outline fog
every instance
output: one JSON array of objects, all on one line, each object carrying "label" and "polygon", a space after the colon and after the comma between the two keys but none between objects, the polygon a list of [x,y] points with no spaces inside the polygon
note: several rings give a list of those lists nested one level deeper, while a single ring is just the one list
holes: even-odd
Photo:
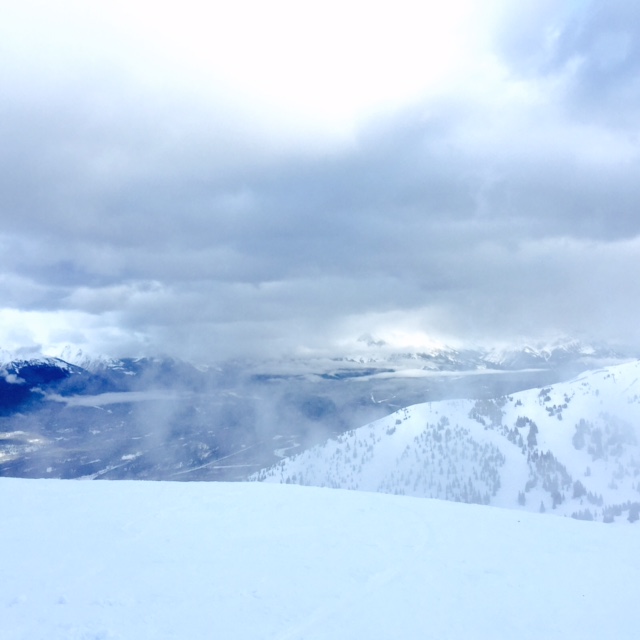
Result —
[{"label": "fog", "polygon": [[44,364],[24,362],[6,379],[0,422],[0,476],[170,480],[242,480],[282,459],[413,404],[452,398],[492,398],[566,379],[578,372],[605,362],[600,353],[591,358],[555,359],[543,366],[522,368],[519,361],[493,368],[478,369],[479,354],[443,354],[438,370],[431,356],[411,354],[365,363],[363,359],[276,361],[265,362],[231,361],[203,371],[175,360],[128,360],[87,369],[72,366],[71,372],[58,368],[60,360]]}]

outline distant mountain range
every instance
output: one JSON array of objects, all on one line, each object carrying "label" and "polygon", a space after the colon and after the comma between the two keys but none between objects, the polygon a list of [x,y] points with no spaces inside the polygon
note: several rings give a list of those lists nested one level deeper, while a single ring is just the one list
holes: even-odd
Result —
[{"label": "distant mountain range", "polygon": [[[614,348],[610,346],[586,343],[573,339],[558,340],[550,343],[523,344],[516,346],[485,348],[453,348],[442,344],[428,349],[399,350],[371,337],[360,339],[356,345],[342,353],[323,358],[318,357],[283,360],[280,365],[283,369],[294,371],[297,364],[299,373],[308,370],[312,373],[338,377],[343,376],[394,372],[398,374],[409,371],[435,372],[512,371],[529,369],[577,371],[621,362],[626,359],[639,357],[640,353],[628,348]],[[269,361],[264,365],[272,369],[277,368],[277,362]]]},{"label": "distant mountain range", "polygon": [[609,522],[624,519],[634,523],[640,516],[640,360],[581,374],[570,381],[490,399],[450,400],[420,404],[404,408],[387,417],[341,435],[255,474],[255,480],[391,493],[554,513],[576,518]]},{"label": "distant mountain range", "polygon": [[456,350],[444,346],[421,352],[399,353],[375,340],[371,345],[360,343],[348,353],[326,357],[231,361],[208,366],[196,366],[174,358],[119,358],[93,357],[71,347],[54,356],[17,357],[2,351],[0,370],[0,475],[26,477],[77,477],[127,479],[239,480],[288,456],[404,407],[422,402],[456,398],[490,399],[530,388],[548,386],[585,370],[629,359],[634,354],[570,341],[553,345],[502,350]]}]

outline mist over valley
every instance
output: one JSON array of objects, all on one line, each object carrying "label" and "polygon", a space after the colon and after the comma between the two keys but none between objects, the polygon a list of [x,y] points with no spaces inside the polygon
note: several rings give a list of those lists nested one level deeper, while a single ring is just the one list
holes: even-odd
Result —
[{"label": "mist over valley", "polygon": [[[558,455],[554,445],[547,449],[525,428],[535,416],[535,428],[552,430],[564,446],[574,438],[577,423],[599,424],[607,414],[604,434],[621,419],[630,431],[628,444],[635,446],[637,405],[629,398],[609,398],[611,389],[594,387],[606,406],[598,410],[589,405],[569,413],[552,409],[540,419],[537,398],[564,383],[573,389],[575,376],[596,368],[625,366],[611,363],[633,360],[631,355],[566,340],[550,347],[491,350],[439,348],[417,353],[393,353],[372,342],[360,345],[358,352],[331,357],[229,362],[202,368],[171,358],[112,359],[91,357],[69,349],[63,354],[67,359],[47,357],[21,361],[7,358],[2,370],[2,414],[0,418],[0,475],[17,477],[199,481],[234,481],[273,476],[266,469],[297,455],[296,471],[280,472],[281,481],[359,488],[361,483],[317,474],[313,460],[297,454],[355,437],[358,428],[382,419],[391,422],[383,428],[415,435],[415,428],[405,424],[407,407],[426,403],[442,416],[425,433],[425,438],[441,438],[442,420],[476,447],[483,446],[483,438],[468,431],[468,421],[479,423],[494,430],[493,450],[499,458],[512,449],[516,433],[521,455]],[[414,461],[411,476],[461,465],[461,475],[429,481],[420,495],[466,502],[491,503],[501,483],[501,464],[490,463],[498,483],[489,492],[483,484],[462,493],[443,488],[442,481],[473,485],[462,454],[457,447],[442,447],[435,458]],[[389,460],[377,479],[366,484],[369,490],[406,493],[405,482],[389,481],[398,463]],[[522,505],[526,482],[543,483],[534,468],[533,476],[512,487],[510,499],[500,502],[515,508]],[[556,482],[548,496],[529,500],[529,509],[545,501],[556,508],[561,487]],[[523,405],[510,419],[523,429],[502,421],[502,408],[515,398]],[[607,499],[616,506],[630,501],[636,493],[621,492],[617,503],[614,495]],[[573,492],[573,483],[581,479],[584,469],[574,478],[563,480],[562,493]],[[630,457],[617,461],[634,477],[639,473]],[[466,402],[464,409],[448,416],[450,402]],[[600,487],[611,483],[591,478],[601,494]],[[407,453],[419,445],[407,443]],[[564,399],[576,391],[561,392]],[[513,484],[513,479],[503,478],[502,483]],[[600,496],[599,513],[604,509]]]}]

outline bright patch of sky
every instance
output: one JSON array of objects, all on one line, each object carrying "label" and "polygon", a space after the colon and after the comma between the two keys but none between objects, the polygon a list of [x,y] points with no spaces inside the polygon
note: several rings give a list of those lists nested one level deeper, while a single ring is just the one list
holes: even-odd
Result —
[{"label": "bright patch of sky", "polygon": [[153,64],[141,72],[154,82],[186,84],[204,93],[224,91],[228,100],[238,100],[259,119],[274,119],[283,128],[312,126],[332,132],[352,129],[362,117],[415,100],[447,80],[468,53],[471,40],[469,20],[472,8],[470,0],[455,0],[447,4],[406,0],[392,3],[355,0],[298,2],[282,0],[267,3],[249,0],[223,4],[189,0],[185,2],[110,2],[104,13],[113,29],[122,31],[132,45],[138,47]]}]

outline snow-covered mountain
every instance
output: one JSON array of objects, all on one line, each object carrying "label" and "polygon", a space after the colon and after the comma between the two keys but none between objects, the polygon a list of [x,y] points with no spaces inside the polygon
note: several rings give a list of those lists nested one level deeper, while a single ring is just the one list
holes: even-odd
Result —
[{"label": "snow-covered mountain", "polygon": [[491,640],[637,639],[640,560],[637,531],[632,527],[618,527],[491,508],[395,496],[254,483],[84,482],[0,478],[2,573],[0,582],[1,634],[2,640],[210,640],[216,638],[239,640],[391,640],[458,639]]},{"label": "snow-covered mountain", "polygon": [[611,352],[569,342],[541,351],[518,348],[519,357],[506,360],[505,352],[493,353],[490,364],[488,352],[456,350],[438,344],[423,352],[399,353],[374,341],[339,356],[233,361],[202,368],[174,358],[102,358],[71,348],[45,356],[27,352],[8,357],[0,368],[0,476],[71,478],[75,477],[161,479],[242,479],[282,457],[389,414],[396,409],[426,401],[465,397],[487,399],[534,387],[546,386],[611,358]]},{"label": "snow-covered mountain", "polygon": [[556,368],[565,366],[585,369],[619,363],[629,356],[630,348],[613,348],[609,345],[583,342],[574,338],[560,338],[550,341],[536,341],[492,347],[474,347],[456,348],[440,343],[435,343],[425,348],[401,349],[369,336],[364,336],[358,340],[357,345],[346,349],[344,354],[333,357],[334,361],[381,366],[385,364],[409,368],[422,368],[426,370],[451,371],[470,371],[478,369],[512,370],[530,368]]},{"label": "snow-covered mountain", "polygon": [[611,521],[621,517],[633,522],[640,516],[640,360],[583,374],[570,381],[493,399],[440,401],[411,406],[317,446],[255,475],[256,480],[382,492],[499,506],[534,511],[545,511],[578,518]]}]

